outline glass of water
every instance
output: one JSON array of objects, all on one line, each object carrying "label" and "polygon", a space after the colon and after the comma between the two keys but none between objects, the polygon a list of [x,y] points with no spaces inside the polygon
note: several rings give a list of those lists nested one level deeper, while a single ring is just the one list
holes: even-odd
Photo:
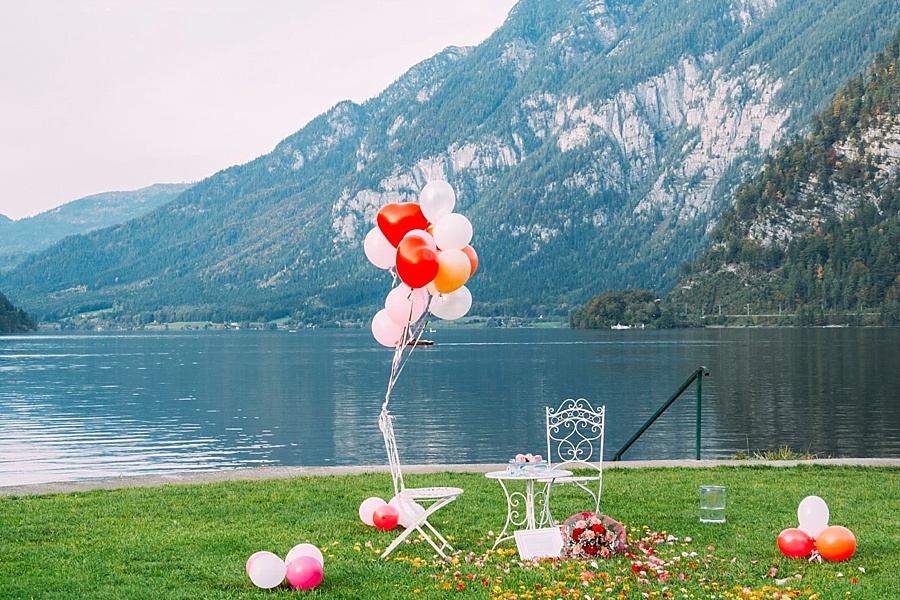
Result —
[{"label": "glass of water", "polygon": [[725,486],[700,486],[700,522],[705,523],[725,523],[726,491]]}]

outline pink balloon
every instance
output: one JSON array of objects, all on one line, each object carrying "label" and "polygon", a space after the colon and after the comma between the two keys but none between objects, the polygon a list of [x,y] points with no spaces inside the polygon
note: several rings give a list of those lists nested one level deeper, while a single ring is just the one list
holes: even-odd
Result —
[{"label": "pink balloon", "polygon": [[289,563],[286,568],[286,576],[289,584],[296,589],[307,590],[312,589],[319,585],[323,578],[323,567],[314,557],[308,556],[300,556]]},{"label": "pink balloon", "polygon": [[396,264],[396,249],[387,239],[379,228],[376,227],[369,231],[364,240],[364,251],[367,258],[377,267],[383,269],[389,269]]},{"label": "pink balloon", "polygon": [[378,343],[387,347],[395,347],[399,345],[405,328],[392,320],[386,309],[383,309],[374,316],[372,323],[372,329],[373,335]]},{"label": "pink balloon", "polygon": [[385,307],[391,320],[399,326],[404,327],[417,321],[424,313],[427,307],[429,299],[429,293],[423,288],[418,288],[414,290],[404,283],[400,283],[388,295],[385,302]]},{"label": "pink balloon", "polygon": [[370,497],[362,502],[359,508],[359,517],[363,523],[369,526],[374,526],[373,516],[376,508],[383,505],[387,504],[382,498],[376,497]]}]

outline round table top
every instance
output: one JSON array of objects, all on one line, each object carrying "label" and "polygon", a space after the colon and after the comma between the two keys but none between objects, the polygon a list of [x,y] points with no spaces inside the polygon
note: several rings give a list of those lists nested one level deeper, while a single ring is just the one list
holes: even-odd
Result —
[{"label": "round table top", "polygon": [[539,468],[527,469],[510,472],[506,470],[489,472],[484,474],[488,478],[494,479],[515,480],[530,480],[549,479],[561,477],[568,477],[572,475],[571,471],[561,469],[549,468]]}]

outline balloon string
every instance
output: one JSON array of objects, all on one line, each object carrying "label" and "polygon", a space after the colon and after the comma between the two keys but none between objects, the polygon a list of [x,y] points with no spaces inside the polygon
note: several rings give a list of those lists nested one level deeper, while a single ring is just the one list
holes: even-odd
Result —
[{"label": "balloon string", "polygon": [[[428,308],[427,305],[424,314],[415,324],[407,324],[402,331],[399,342],[395,349],[392,361],[391,370],[384,402],[381,409],[386,412],[389,402],[393,387],[401,373],[412,352],[418,344],[429,320],[428,315]],[[410,311],[410,320],[412,317],[412,313],[414,309],[411,302]],[[408,349],[406,356],[406,360],[404,360],[403,353]]]}]

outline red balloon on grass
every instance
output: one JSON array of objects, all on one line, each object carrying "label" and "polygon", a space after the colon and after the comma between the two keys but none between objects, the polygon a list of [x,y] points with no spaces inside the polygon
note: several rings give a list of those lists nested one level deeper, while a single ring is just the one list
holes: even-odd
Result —
[{"label": "red balloon on grass", "polygon": [[854,534],[850,530],[845,527],[839,526],[829,526],[818,534],[815,541],[817,550],[822,557],[828,560],[835,561],[842,561],[848,559],[854,554],[856,547],[856,539]]},{"label": "red balloon on grass", "polygon": [[777,540],[778,546],[782,553],[789,557],[804,557],[809,555],[812,551],[814,547],[814,540],[806,533],[798,528],[789,528],[780,533]]},{"label": "red balloon on grass", "polygon": [[385,504],[376,508],[373,514],[373,522],[376,527],[383,530],[390,530],[395,528],[399,522],[399,511],[396,507],[389,504]]}]

